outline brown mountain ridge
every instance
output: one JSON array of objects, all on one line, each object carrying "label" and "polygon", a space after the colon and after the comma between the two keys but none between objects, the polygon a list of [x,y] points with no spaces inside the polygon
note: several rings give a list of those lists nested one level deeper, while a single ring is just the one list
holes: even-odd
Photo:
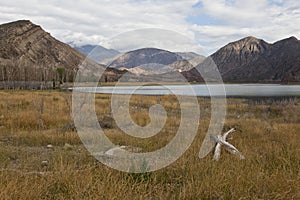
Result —
[{"label": "brown mountain ridge", "polygon": [[[268,43],[263,40],[252,37],[247,37],[235,42],[230,43],[210,56],[217,66],[219,70],[224,82],[239,83],[280,83],[284,84],[289,83],[300,83],[300,42],[297,38],[293,37],[281,40],[272,44]],[[196,81],[200,82],[203,80],[195,68],[183,74],[188,78],[189,81]],[[203,66],[202,62],[201,66]]]},{"label": "brown mountain ridge", "polygon": [[288,38],[277,42],[273,44],[270,44],[262,40],[252,37],[248,37],[233,43],[231,43],[218,51],[211,56],[217,65],[225,81],[234,82],[300,82],[300,41],[293,37]]},{"label": "brown mountain ridge", "polygon": [[[74,79],[79,65],[86,59],[85,55],[65,44],[57,40],[39,26],[27,20],[22,20],[1,25],[0,26],[0,88],[25,88],[29,89],[38,88],[49,88],[56,87],[65,82],[72,82]],[[106,72],[105,80],[117,80],[121,73],[119,70],[111,69]],[[104,69],[105,66],[96,63],[88,59],[88,63],[100,69]]]}]

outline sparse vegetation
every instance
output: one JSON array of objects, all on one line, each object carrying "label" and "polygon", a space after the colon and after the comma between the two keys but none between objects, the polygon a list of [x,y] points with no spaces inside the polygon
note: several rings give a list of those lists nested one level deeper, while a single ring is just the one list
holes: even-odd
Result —
[{"label": "sparse vegetation", "polygon": [[[87,152],[71,125],[70,117],[71,93],[51,91],[0,91],[0,199],[300,199],[300,102],[299,98],[263,99],[228,99],[228,112],[224,130],[231,128],[237,128],[236,132],[232,133],[232,142],[245,156],[246,160],[240,160],[224,151],[219,162],[214,162],[211,155],[202,160],[197,159],[198,153],[209,123],[210,116],[209,99],[198,98],[201,109],[201,116],[198,134],[194,142],[185,154],[170,166],[155,172],[140,174],[130,174],[116,171],[107,167],[100,163]],[[150,139],[140,139],[127,136],[114,126],[109,126],[105,129],[105,133],[115,144],[139,147],[146,152],[160,148],[169,142],[175,134],[180,122],[180,112],[178,102],[174,96],[150,97],[132,96],[130,112],[134,121],[141,126],[147,125],[150,121],[147,111],[150,105],[159,103],[165,106],[168,114],[168,120],[162,132]],[[100,95],[96,96],[96,110],[99,120],[110,115],[110,95]],[[48,161],[47,166],[42,166],[41,161]],[[42,174],[28,172],[47,172]],[[46,148],[49,143],[53,148]]]}]

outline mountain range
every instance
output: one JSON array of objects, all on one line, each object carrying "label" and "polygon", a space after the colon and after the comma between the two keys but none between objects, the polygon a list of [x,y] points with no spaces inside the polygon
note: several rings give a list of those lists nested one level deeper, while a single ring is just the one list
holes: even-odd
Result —
[{"label": "mountain range", "polygon": [[[196,69],[198,63],[205,63],[206,57],[190,52],[172,52],[160,49],[150,48],[137,49],[129,52],[121,53],[112,49],[106,49],[98,45],[73,46],[74,48],[57,40],[39,26],[27,20],[22,20],[0,25],[0,88],[44,88],[55,87],[66,82],[72,82],[80,64],[85,60],[97,69],[106,70],[100,81],[116,81],[125,73],[130,74],[130,78],[140,81],[140,76],[144,81],[146,76],[150,76],[154,79],[159,76],[170,80],[174,79],[174,74],[179,72],[183,75],[190,81],[202,82],[203,80]],[[210,56],[217,66],[223,78],[224,82],[249,83],[281,83],[300,82],[300,42],[297,38],[293,37],[281,40],[272,44],[260,39],[253,37],[247,37],[240,40],[229,43]]]},{"label": "mountain range", "polygon": [[[276,42],[272,44],[263,40],[250,36],[237,41],[229,43],[210,56],[218,68],[224,82],[249,83],[279,83],[300,82],[300,41],[294,37],[287,38]],[[205,57],[192,52],[171,52],[159,49],[151,48],[145,48],[128,52],[116,58],[111,62],[110,67],[127,70],[137,75],[155,75],[162,74],[166,75],[171,72],[178,71],[182,73],[189,81],[200,82],[204,81],[195,67],[204,61]]]}]

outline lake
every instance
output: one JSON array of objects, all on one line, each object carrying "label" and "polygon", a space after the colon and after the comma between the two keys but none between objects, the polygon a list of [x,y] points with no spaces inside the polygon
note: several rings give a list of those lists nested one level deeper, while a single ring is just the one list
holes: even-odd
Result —
[{"label": "lake", "polygon": [[150,95],[166,95],[173,94],[177,95],[196,96],[202,97],[217,96],[223,96],[225,95],[231,97],[261,97],[300,96],[300,85],[288,85],[266,84],[210,84],[206,85],[202,84],[194,84],[192,85],[175,85],[153,86],[121,86],[113,87],[115,86],[91,87],[84,87],[76,88],[75,91],[89,92],[107,94],[127,94]]}]

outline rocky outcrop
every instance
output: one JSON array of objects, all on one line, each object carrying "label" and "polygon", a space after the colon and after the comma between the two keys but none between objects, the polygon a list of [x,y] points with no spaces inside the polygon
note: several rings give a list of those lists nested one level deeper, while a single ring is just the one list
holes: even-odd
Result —
[{"label": "rocky outcrop", "polygon": [[189,61],[185,60],[181,60],[177,61],[167,66],[170,68],[180,72],[184,71],[188,71],[192,69],[194,67]]}]

